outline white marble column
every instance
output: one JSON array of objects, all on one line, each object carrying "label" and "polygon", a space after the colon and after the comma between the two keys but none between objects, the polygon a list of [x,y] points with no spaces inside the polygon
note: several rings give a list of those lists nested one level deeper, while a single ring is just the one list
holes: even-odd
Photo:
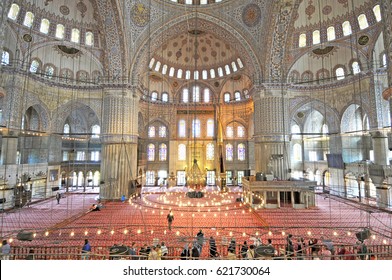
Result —
[{"label": "white marble column", "polygon": [[285,94],[285,89],[282,89],[281,86],[271,86],[269,85],[261,89],[254,96],[255,109],[254,116],[254,142],[255,166],[256,172],[261,172],[264,174],[272,174],[281,179],[287,179],[290,167],[288,132],[289,131],[288,100]]},{"label": "white marble column", "polygon": [[380,165],[389,165],[388,158],[389,149],[388,148],[388,139],[386,135],[383,133],[378,131],[373,133],[372,134],[373,145],[374,157],[374,163]]},{"label": "white marble column", "polygon": [[102,127],[102,134],[101,138],[102,144],[101,179],[104,182],[102,187],[100,195],[102,199],[119,199],[123,194],[127,197],[135,190],[131,189],[131,181],[137,177],[137,150],[138,128],[138,108],[139,100],[138,96],[129,89],[106,89],[103,101],[103,111],[104,113]]}]

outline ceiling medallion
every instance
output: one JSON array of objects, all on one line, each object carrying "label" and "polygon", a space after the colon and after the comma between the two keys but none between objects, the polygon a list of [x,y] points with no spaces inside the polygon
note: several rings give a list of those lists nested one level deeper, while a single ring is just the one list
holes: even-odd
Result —
[{"label": "ceiling medallion", "polygon": [[246,25],[249,27],[253,27],[257,25],[258,25],[261,20],[261,12],[260,7],[256,4],[255,4],[251,3],[253,4],[248,4],[244,9],[242,15],[242,19],[245,25]]},{"label": "ceiling medallion", "polygon": [[145,6],[145,5],[141,3],[136,3],[131,9],[131,19],[137,26],[142,27],[146,26],[148,23],[150,18],[149,12],[149,8]]},{"label": "ceiling medallion", "polygon": [[67,6],[63,5],[59,8],[61,14],[65,15],[69,15],[70,11],[70,10]]},{"label": "ceiling medallion", "polygon": [[29,34],[24,34],[23,36],[23,40],[26,42],[30,43],[32,40],[32,36]]},{"label": "ceiling medallion", "polygon": [[364,46],[362,45],[366,45],[369,41],[369,37],[366,35],[361,36],[358,40],[358,44]]}]

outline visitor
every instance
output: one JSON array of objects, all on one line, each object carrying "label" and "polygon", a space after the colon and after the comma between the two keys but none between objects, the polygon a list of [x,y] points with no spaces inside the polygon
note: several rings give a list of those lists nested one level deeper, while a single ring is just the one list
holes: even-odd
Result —
[{"label": "visitor", "polygon": [[174,220],[174,216],[171,210],[170,210],[167,216],[168,226],[169,231],[171,231],[171,227],[172,223]]},{"label": "visitor", "polygon": [[209,241],[210,248],[209,255],[210,258],[214,258],[218,256],[217,251],[216,243],[215,239],[211,236],[209,240]]},{"label": "visitor", "polygon": [[168,249],[166,245],[165,246],[165,242],[161,242],[161,249],[162,259],[166,259],[168,254]]},{"label": "visitor", "polygon": [[196,236],[196,244],[195,244],[197,247],[199,251],[199,255],[203,254],[202,253],[202,249],[204,242],[204,234],[201,229],[200,229]]},{"label": "visitor", "polygon": [[56,196],[57,204],[61,203],[60,202],[61,196],[60,192],[57,192]]},{"label": "visitor", "polygon": [[247,241],[245,240],[241,247],[241,255],[242,259],[247,259],[247,252],[249,248],[248,249]]},{"label": "visitor", "polygon": [[88,239],[85,239],[85,242],[83,247],[82,248],[82,260],[88,260],[89,258],[89,256],[91,252],[91,245],[89,243]]},{"label": "visitor", "polygon": [[6,241],[8,240],[3,240],[2,243],[2,260],[8,260],[10,259],[10,255],[11,249],[10,244]]}]

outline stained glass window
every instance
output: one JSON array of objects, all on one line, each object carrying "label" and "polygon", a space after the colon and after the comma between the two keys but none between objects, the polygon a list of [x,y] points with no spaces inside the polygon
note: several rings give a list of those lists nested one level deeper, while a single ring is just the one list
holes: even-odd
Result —
[{"label": "stained glass window", "polygon": [[210,120],[207,120],[207,137],[213,137],[214,135],[214,121],[212,119],[208,119]]},{"label": "stained glass window", "polygon": [[238,91],[236,91],[235,94],[235,99],[236,101],[240,101],[241,99],[241,93]]},{"label": "stained glass window", "polygon": [[99,138],[100,132],[100,126],[98,125],[93,125],[92,128],[92,138]]},{"label": "stained glass window", "polygon": [[200,102],[200,87],[196,86],[194,87],[193,88],[193,102]]},{"label": "stained glass window", "polygon": [[188,103],[189,101],[189,90],[186,88],[184,88],[182,94],[182,99],[183,103]]},{"label": "stained glass window", "polygon": [[44,19],[41,20],[40,32],[46,34],[48,34],[49,30],[50,23],[49,20],[44,18]]},{"label": "stained glass window", "polygon": [[336,39],[335,28],[333,26],[329,26],[331,27],[328,27],[327,32],[327,40],[330,41],[334,40]]},{"label": "stained glass window", "polygon": [[56,26],[56,30],[55,37],[61,39],[65,38],[64,37],[65,29],[64,25],[60,24],[57,24]]},{"label": "stained glass window", "polygon": [[30,68],[30,72],[33,73],[37,73],[40,65],[38,61],[37,60],[33,60],[31,63]]},{"label": "stained glass window", "polygon": [[19,12],[20,8],[17,4],[12,4],[8,14],[8,18],[13,19],[11,20],[16,20],[17,17]]},{"label": "stained glass window", "polygon": [[158,93],[154,91],[154,92],[151,93],[151,101],[157,101],[158,95]]},{"label": "stained glass window", "polygon": [[359,26],[361,30],[366,28],[370,26],[369,25],[365,14],[362,14],[358,16],[358,20]]},{"label": "stained glass window", "polygon": [[200,120],[198,119],[194,119],[192,122],[192,137],[200,137],[201,129]]},{"label": "stained glass window", "polygon": [[305,47],[307,43],[306,40],[306,34],[301,34],[299,37],[299,47]]},{"label": "stained glass window", "polygon": [[241,143],[239,144],[238,145],[237,151],[238,155],[238,160],[240,161],[244,161],[246,157],[245,152],[245,145]]},{"label": "stained glass window", "polygon": [[27,27],[32,27],[34,19],[34,14],[30,12],[27,12],[24,19],[23,25]]},{"label": "stained glass window", "polygon": [[166,137],[166,126],[160,126],[159,129],[159,137],[163,137],[162,138]]},{"label": "stained glass window", "polygon": [[3,51],[2,54],[1,64],[4,65],[8,65],[10,62],[10,55],[8,51]]},{"label": "stained glass window", "polygon": [[312,41],[313,45],[321,43],[320,42],[320,31],[318,30],[314,30],[316,31],[313,31]]},{"label": "stained glass window", "polygon": [[153,144],[149,144],[148,147],[147,151],[147,155],[148,161],[154,161],[155,159],[155,145]]},{"label": "stained glass window", "polygon": [[166,102],[164,103],[168,102],[168,93],[164,92],[163,94],[162,92],[162,102]]},{"label": "stained glass window", "polygon": [[382,18],[381,15],[380,5],[376,5],[375,7],[374,5],[373,11],[377,22],[381,21]]},{"label": "stained glass window", "polygon": [[245,137],[245,128],[241,125],[240,124],[237,128],[237,137],[241,138]]},{"label": "stained glass window", "polygon": [[214,160],[214,145],[213,143],[209,143],[208,145],[207,143],[206,150],[206,159],[209,160]]},{"label": "stained glass window", "polygon": [[234,136],[233,126],[227,126],[226,129],[226,137],[229,138],[233,138]]},{"label": "stained glass window", "polygon": [[186,137],[186,124],[185,120],[181,120],[179,121],[178,136],[181,137]]},{"label": "stained glass window", "polygon": [[225,93],[224,96],[224,101],[225,103],[229,103],[231,98],[230,93]]},{"label": "stained glass window", "polygon": [[233,161],[233,145],[231,144],[227,144],[226,147],[226,161]]},{"label": "stained glass window", "polygon": [[72,29],[71,37],[71,41],[77,43],[79,43],[80,39],[80,30],[75,28]]},{"label": "stained glass window", "polygon": [[89,32],[86,32],[85,37],[85,44],[89,46],[93,46],[94,44],[94,35],[91,31],[87,31]]},{"label": "stained glass window", "polygon": [[47,65],[45,68],[45,76],[48,78],[52,78],[54,74],[54,67],[50,65]]},{"label": "stained glass window", "polygon": [[351,25],[349,21],[345,21],[342,25],[343,33],[344,36],[348,36],[348,35],[352,34],[352,32]]},{"label": "stained glass window", "polygon": [[209,103],[210,101],[210,90],[207,88],[205,88],[204,91],[204,101],[205,103]]},{"label": "stained glass window", "polygon": [[353,72],[354,75],[360,73],[361,71],[359,63],[356,61],[355,60],[352,64],[352,68]]},{"label": "stained glass window", "polygon": [[155,126],[149,126],[148,132],[148,136],[151,138],[155,137]]},{"label": "stained glass window", "polygon": [[344,69],[341,67],[340,67],[336,69],[336,72],[335,70],[337,80],[341,80],[345,78],[345,76]]},{"label": "stained glass window", "polygon": [[164,144],[162,143],[159,147],[159,160],[162,161],[166,161],[167,159],[167,148],[166,144]]}]

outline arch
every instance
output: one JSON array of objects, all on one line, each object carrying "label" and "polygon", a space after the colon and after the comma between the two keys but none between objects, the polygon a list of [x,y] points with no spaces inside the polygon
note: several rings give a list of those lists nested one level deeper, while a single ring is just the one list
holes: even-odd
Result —
[{"label": "arch", "polygon": [[[169,22],[169,26],[157,26],[157,28],[151,28],[154,32],[145,37],[143,42],[133,58],[137,63],[133,63],[130,72],[130,81],[137,81],[140,73],[146,72],[149,63],[148,58],[150,57],[149,53],[153,52],[161,46],[167,38],[171,38],[180,33],[186,32],[193,29],[201,29],[215,34],[219,34],[219,38],[224,38],[234,46],[238,53],[242,55],[241,59],[247,67],[246,70],[250,73],[263,73],[263,68],[260,63],[258,57],[255,53],[251,45],[242,34],[241,32],[224,22],[221,22],[222,26],[216,26],[216,18],[208,14],[198,13],[196,18],[196,13],[192,12],[178,17]],[[183,23],[187,21],[187,25]],[[165,32],[165,36],[161,35]]]},{"label": "arch", "polygon": [[354,103],[348,106],[344,111],[342,115],[341,124],[341,132],[350,132],[361,131],[365,129],[369,129],[369,121],[366,112],[358,105]]}]

